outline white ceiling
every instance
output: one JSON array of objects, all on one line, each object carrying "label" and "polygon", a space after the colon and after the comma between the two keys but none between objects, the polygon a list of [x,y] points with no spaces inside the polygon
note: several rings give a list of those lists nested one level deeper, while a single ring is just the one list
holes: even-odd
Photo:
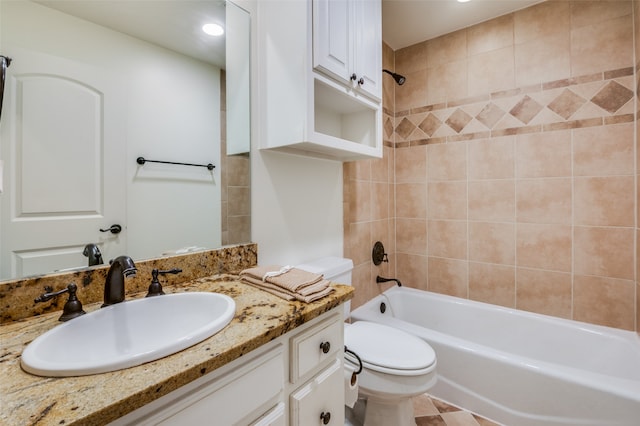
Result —
[{"label": "white ceiling", "polygon": [[[224,37],[217,40],[205,36],[200,30],[202,24],[209,21],[224,23],[224,0],[146,0],[142,1],[120,0],[34,0],[39,3],[151,42],[224,67]],[[545,0],[472,0],[466,3],[460,3],[455,0],[382,0],[383,40],[394,50],[402,48],[524,8]]]},{"label": "white ceiling", "polygon": [[225,64],[225,38],[208,36],[200,30],[204,23],[217,23],[225,26],[225,0],[51,0],[33,0],[41,4],[132,36],[147,41],[224,68]]},{"label": "white ceiling", "polygon": [[382,0],[382,18],[383,40],[394,50],[409,46],[430,39],[527,7],[545,0],[474,0],[464,3],[460,3],[456,0]]}]

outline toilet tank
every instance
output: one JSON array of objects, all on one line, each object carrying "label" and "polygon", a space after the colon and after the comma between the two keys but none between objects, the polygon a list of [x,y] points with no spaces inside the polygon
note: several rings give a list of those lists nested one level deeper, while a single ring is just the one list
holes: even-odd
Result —
[{"label": "toilet tank", "polygon": [[[341,284],[352,285],[352,279],[353,261],[349,259],[337,257],[326,257],[317,260],[302,264],[296,265],[296,268],[318,274],[323,274],[325,279]],[[349,319],[350,313],[350,301],[344,302],[344,317]]]},{"label": "toilet tank", "polygon": [[337,257],[327,257],[316,260],[295,266],[296,268],[319,274],[323,274],[325,279],[341,284],[351,285],[351,279],[353,267],[353,261],[349,259]]}]

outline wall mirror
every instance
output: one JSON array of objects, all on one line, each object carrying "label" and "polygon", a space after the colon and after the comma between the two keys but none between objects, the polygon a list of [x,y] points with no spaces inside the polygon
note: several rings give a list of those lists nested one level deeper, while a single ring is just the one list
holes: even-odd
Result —
[{"label": "wall mirror", "polygon": [[[0,2],[0,54],[13,59],[7,71],[2,116],[0,123],[0,159],[3,163],[0,186],[0,280],[9,279],[89,266],[87,246],[94,245],[105,263],[122,253],[141,260],[250,241],[249,153],[250,149],[249,48],[250,14],[230,1],[153,0],[139,1],[105,0],[14,0]],[[204,24],[218,24],[224,30],[223,36],[210,36],[203,31]],[[143,165],[136,161],[140,156],[147,160]],[[200,167],[212,163],[215,168]]]}]

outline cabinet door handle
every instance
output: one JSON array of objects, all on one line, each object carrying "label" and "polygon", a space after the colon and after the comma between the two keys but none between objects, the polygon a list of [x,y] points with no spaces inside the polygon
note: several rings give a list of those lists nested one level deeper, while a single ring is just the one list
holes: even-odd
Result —
[{"label": "cabinet door handle", "polygon": [[357,80],[357,76],[354,72],[350,77],[350,80],[355,81]]},{"label": "cabinet door handle", "polygon": [[320,420],[321,419],[323,424],[326,425],[330,422],[331,416],[330,412],[322,412],[320,416]]},{"label": "cabinet door handle", "polygon": [[361,77],[358,81],[358,85],[361,86],[363,86],[365,82],[363,78]]},{"label": "cabinet door handle", "polygon": [[323,342],[320,344],[320,348],[324,354],[327,354],[330,350],[331,347],[330,342],[326,341],[327,342]]}]

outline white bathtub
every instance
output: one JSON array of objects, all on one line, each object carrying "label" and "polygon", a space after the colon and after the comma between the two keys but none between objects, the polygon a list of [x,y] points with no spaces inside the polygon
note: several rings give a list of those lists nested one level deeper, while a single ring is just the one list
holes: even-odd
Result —
[{"label": "white bathtub", "polygon": [[[438,382],[429,393],[438,398],[508,426],[575,425],[640,425],[640,338],[637,333],[520,311],[404,287],[394,287],[351,312],[351,320],[367,320],[382,323],[405,330],[426,340],[437,353]],[[380,313],[380,302],[386,303],[386,313]]]}]

